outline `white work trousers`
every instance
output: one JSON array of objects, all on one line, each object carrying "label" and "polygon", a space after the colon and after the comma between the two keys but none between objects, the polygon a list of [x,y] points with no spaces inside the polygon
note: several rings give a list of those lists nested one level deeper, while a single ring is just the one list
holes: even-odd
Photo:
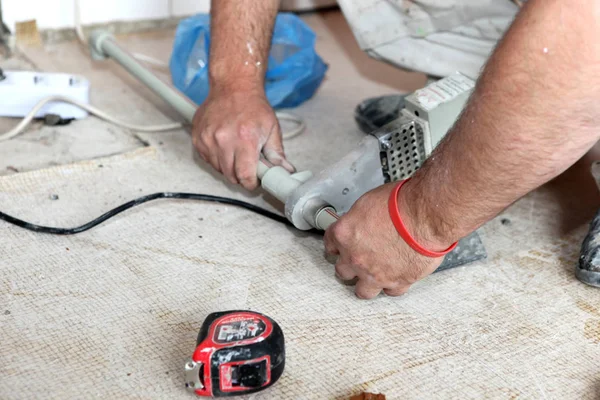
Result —
[{"label": "white work trousers", "polygon": [[476,78],[496,44],[511,23],[519,8],[512,0],[337,0],[361,48],[371,56],[390,63],[404,69],[422,72],[434,77],[444,77],[456,72],[460,72],[472,78]]}]

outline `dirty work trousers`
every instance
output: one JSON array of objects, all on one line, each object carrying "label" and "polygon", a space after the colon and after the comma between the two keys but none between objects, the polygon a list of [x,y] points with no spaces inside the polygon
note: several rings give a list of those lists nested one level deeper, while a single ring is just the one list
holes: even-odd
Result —
[{"label": "dirty work trousers", "polygon": [[422,72],[433,77],[445,77],[457,71],[472,78],[476,78],[490,53],[511,23],[520,7],[512,0],[337,0],[361,48],[372,57],[385,61],[404,69]]}]

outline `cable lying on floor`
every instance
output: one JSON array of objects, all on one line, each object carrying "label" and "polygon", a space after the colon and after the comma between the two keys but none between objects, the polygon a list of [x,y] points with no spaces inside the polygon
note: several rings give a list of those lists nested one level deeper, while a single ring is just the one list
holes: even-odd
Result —
[{"label": "cable lying on floor", "polygon": [[87,223],[75,228],[62,228],[50,227],[33,224],[0,212],[0,219],[14,225],[33,232],[60,235],[74,235],[91,229],[111,218],[129,209],[147,202],[159,199],[182,199],[221,203],[240,207],[258,214],[280,223],[293,227],[293,224],[284,217],[249,203],[243,201],[225,197],[201,194],[174,192],[161,192],[144,196],[128,202],[105,213],[99,217]]},{"label": "cable lying on floor", "polygon": [[21,134],[32,121],[36,115],[47,103],[57,101],[68,103],[75,105],[102,119],[124,128],[144,132],[161,132],[178,129],[184,126],[180,123],[172,123],[161,125],[149,125],[145,126],[132,124],[118,120],[101,110],[92,106],[64,96],[57,95],[46,98],[38,102],[22,121],[14,128],[8,132],[0,135],[0,142],[11,139]]},{"label": "cable lying on floor", "polygon": [[[40,110],[48,103],[57,101],[71,104],[83,109],[99,118],[124,128],[141,132],[163,132],[182,128],[183,124],[179,122],[160,125],[136,125],[121,121],[113,117],[107,113],[97,108],[74,99],[63,96],[58,95],[45,98],[38,102],[27,115],[16,127],[5,133],[0,135],[0,142],[11,139],[21,134],[32,121]],[[284,132],[282,136],[283,140],[287,140],[297,136],[305,130],[306,126],[304,122],[301,118],[289,113],[277,111],[276,115],[279,119],[295,123],[296,127],[288,132]]]}]

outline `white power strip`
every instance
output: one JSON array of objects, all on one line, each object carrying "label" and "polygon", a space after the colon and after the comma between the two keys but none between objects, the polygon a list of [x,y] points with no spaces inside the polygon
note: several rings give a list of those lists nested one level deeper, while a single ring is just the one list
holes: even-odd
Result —
[{"label": "white power strip", "polygon": [[[89,81],[82,77],[68,74],[56,73],[45,73],[22,71],[4,71],[4,79],[0,81],[0,116],[13,117],[24,117],[31,111],[37,103],[46,98],[59,95],[71,98],[85,104],[89,104],[89,94],[90,86]],[[70,104],[56,101],[48,103],[36,113],[35,118],[41,118],[48,114],[56,114],[65,119],[73,118],[78,119],[84,118],[88,115],[87,111]]]}]

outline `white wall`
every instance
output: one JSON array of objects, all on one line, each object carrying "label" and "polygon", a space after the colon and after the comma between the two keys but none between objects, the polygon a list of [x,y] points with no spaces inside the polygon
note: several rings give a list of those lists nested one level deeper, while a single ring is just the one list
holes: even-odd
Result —
[{"label": "white wall", "polygon": [[[210,0],[79,0],[81,9],[81,20],[83,25],[121,20],[129,21],[178,17],[208,12],[210,7]],[[68,28],[74,26],[74,6],[75,0],[1,0],[5,23],[14,32],[15,22],[33,19],[37,20],[38,28],[43,29]],[[283,0],[282,5],[287,9],[308,9],[319,6],[335,4],[336,0]]]},{"label": "white wall", "polygon": [[[80,12],[82,24],[104,23],[117,20],[126,21],[157,19],[189,15],[202,12],[209,12],[210,0],[80,0]],[[14,31],[15,22],[31,19],[36,19],[40,29],[68,28],[74,26],[74,8],[75,0],[0,0],[2,4],[4,19],[9,28]]]}]

